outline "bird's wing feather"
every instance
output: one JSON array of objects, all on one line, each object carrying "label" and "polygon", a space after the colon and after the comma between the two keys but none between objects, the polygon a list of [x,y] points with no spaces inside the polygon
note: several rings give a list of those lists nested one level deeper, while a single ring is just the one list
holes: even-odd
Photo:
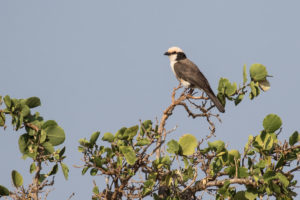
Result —
[{"label": "bird's wing feather", "polygon": [[216,107],[217,107],[219,111],[224,113],[225,111],[224,107],[215,95],[210,86],[206,78],[205,77],[194,63],[187,59],[183,59],[185,60],[181,60],[174,64],[174,70],[178,79],[182,79],[190,83],[192,87],[196,87],[200,89],[203,89],[204,91],[214,103]]},{"label": "bird's wing feather", "polygon": [[187,59],[183,59],[185,60],[181,60],[174,64],[174,70],[178,78],[182,79],[190,83],[195,87],[206,90],[208,89],[209,90],[204,92],[213,92],[206,78],[205,77],[198,68],[193,62]]}]

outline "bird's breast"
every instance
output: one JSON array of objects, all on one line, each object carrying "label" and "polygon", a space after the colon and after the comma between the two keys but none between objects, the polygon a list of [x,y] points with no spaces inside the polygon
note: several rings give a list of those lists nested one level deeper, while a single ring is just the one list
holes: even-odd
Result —
[{"label": "bird's breast", "polygon": [[174,66],[177,61],[170,61],[170,65],[173,72],[176,77],[177,77],[176,72],[175,74]]}]

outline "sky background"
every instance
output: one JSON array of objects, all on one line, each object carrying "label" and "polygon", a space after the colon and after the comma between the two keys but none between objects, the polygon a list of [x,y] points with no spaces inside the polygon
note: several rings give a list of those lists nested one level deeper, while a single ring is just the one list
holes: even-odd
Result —
[{"label": "sky background", "polygon": [[[250,134],[257,135],[262,128],[262,121],[267,114],[276,113],[282,118],[284,128],[279,138],[286,139],[296,130],[300,130],[299,118],[300,44],[299,8],[300,2],[295,0],[284,2],[278,0],[228,1],[141,1],[137,0],[127,1],[66,0],[34,1],[0,0],[0,96],[9,95],[14,98],[25,98],[36,96],[41,98],[42,106],[36,109],[46,120],[55,119],[66,132],[66,162],[70,169],[69,180],[65,182],[61,170],[56,178],[55,190],[49,194],[49,200],[66,199],[75,191],[75,200],[90,199],[94,180],[100,185],[104,183],[100,177],[81,176],[81,170],[71,166],[81,164],[81,154],[77,152],[78,140],[84,137],[89,138],[92,133],[96,131],[115,133],[119,128],[138,124],[140,120],[160,118],[164,109],[170,104],[170,95],[172,90],[178,83],[170,68],[168,58],[162,55],[170,46],[180,46],[190,59],[194,61],[205,75],[216,93],[219,78],[224,77],[242,84],[242,68],[244,64],[261,63],[265,65],[270,75],[271,89],[251,102],[248,98],[237,107],[230,103],[226,104],[226,113],[221,115],[222,123],[217,123],[216,137],[210,140],[223,140],[231,148],[242,150]],[[23,175],[26,184],[30,183],[29,168],[30,160],[22,160],[17,141],[20,133],[15,133],[10,126],[7,130],[0,130],[0,184],[12,188],[10,173],[13,168]],[[169,140],[178,138],[185,133],[191,133],[200,138],[208,133],[206,120],[189,118],[182,108],[177,108],[167,123],[167,129],[179,126],[175,133],[169,136]]]}]

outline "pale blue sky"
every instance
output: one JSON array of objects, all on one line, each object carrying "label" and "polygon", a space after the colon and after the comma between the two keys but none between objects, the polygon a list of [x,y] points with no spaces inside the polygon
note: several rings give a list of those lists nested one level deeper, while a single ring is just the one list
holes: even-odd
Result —
[{"label": "pale blue sky", "polygon": [[[230,81],[242,82],[242,64],[262,63],[267,66],[269,74],[274,76],[271,80],[271,90],[253,101],[247,100],[237,107],[231,103],[226,106],[226,113],[221,116],[223,124],[217,123],[217,139],[224,140],[230,148],[243,149],[249,134],[257,135],[262,128],[262,120],[269,113],[277,113],[283,119],[283,129],[280,138],[286,140],[294,130],[299,130],[299,109],[300,39],[300,2],[295,0],[286,2],[280,1],[166,1],[81,1],[75,0],[27,1],[0,0],[0,94],[18,98],[37,96],[42,99],[42,107],[37,109],[45,119],[55,119],[64,129],[66,133],[67,158],[66,162],[70,168],[70,181],[65,181],[61,173],[57,176],[54,191],[50,193],[49,199],[67,199],[72,192],[76,193],[72,199],[81,200],[90,198],[92,193],[92,182],[94,178],[99,185],[104,181],[99,177],[81,176],[81,170],[73,168],[74,164],[81,165],[81,154],[77,152],[78,139],[89,136],[93,131],[116,132],[120,127],[138,124],[140,120],[160,118],[162,111],[170,102],[171,89],[179,84],[171,72],[168,59],[162,54],[171,46],[180,46],[191,60],[195,62],[208,79],[212,87],[216,91],[219,77],[227,77]],[[0,155],[1,159],[0,172],[0,184],[11,187],[10,173],[12,168],[18,170],[25,178],[25,183],[29,183],[29,160],[22,161],[17,142],[20,133],[15,133],[9,127],[6,131],[0,130]],[[207,125],[204,119],[189,119],[182,108],[176,110],[167,123],[167,128],[180,127],[170,138],[178,139],[183,133],[193,133],[199,138],[207,134]]]}]

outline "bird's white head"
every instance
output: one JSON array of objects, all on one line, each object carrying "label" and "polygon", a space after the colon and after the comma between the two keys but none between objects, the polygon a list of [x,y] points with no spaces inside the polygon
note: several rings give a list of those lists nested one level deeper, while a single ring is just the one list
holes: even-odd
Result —
[{"label": "bird's white head", "polygon": [[166,54],[169,58],[171,62],[174,62],[178,60],[178,58],[186,58],[186,57],[182,49],[178,47],[170,47],[167,52],[164,53],[165,56]]}]

